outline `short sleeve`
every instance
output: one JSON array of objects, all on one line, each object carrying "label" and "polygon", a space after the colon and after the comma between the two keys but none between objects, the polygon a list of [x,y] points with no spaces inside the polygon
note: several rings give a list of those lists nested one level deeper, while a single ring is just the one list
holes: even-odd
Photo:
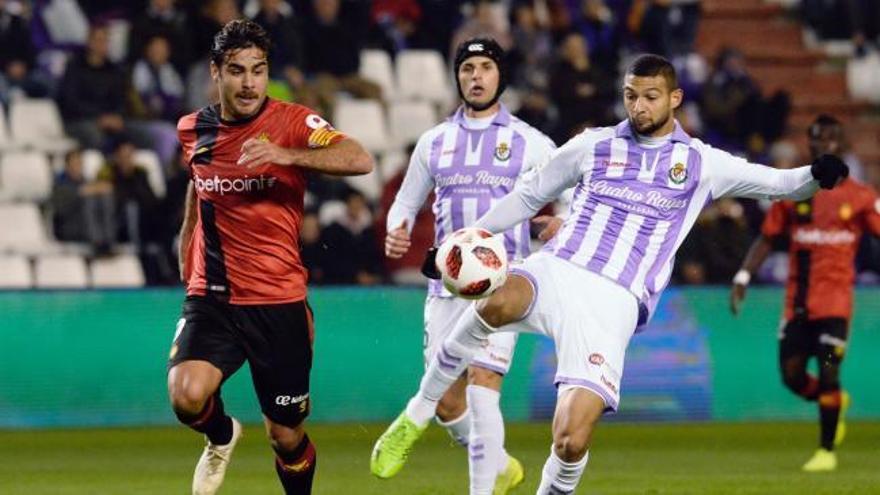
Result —
[{"label": "short sleeve", "polygon": [[295,106],[292,111],[291,140],[295,147],[308,148],[323,148],[329,146],[346,138],[345,134],[336,130],[329,122],[312,110],[303,106]]},{"label": "short sleeve", "polygon": [[761,232],[763,236],[770,238],[774,238],[782,235],[786,232],[788,224],[788,209],[785,202],[781,201],[777,201],[772,204],[765,217],[761,227]]},{"label": "short sleeve", "polygon": [[876,192],[870,188],[866,188],[865,199],[863,209],[863,219],[865,231],[870,233],[875,236],[880,236],[880,198]]}]

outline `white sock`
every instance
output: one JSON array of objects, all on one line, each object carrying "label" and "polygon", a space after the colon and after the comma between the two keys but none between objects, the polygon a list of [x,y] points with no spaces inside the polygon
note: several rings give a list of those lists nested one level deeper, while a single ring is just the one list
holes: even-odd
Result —
[{"label": "white sock", "polygon": [[499,404],[500,400],[500,393],[495,390],[477,385],[468,385],[466,390],[468,404],[472,414],[472,421],[469,450],[470,495],[492,495],[496,477],[500,471],[506,467],[507,455],[504,449],[504,426]]},{"label": "white sock", "polygon": [[470,433],[471,433],[471,418],[470,409],[466,409],[462,415],[447,422],[442,421],[439,417],[435,418],[437,423],[441,426],[445,428],[454,441],[459,445],[465,447],[468,445]]},{"label": "white sock", "polygon": [[457,321],[454,327],[432,359],[421,381],[419,391],[409,402],[406,409],[407,416],[419,426],[424,427],[434,417],[438,401],[466,369],[475,353],[481,348],[493,329],[480,318],[473,306],[470,306]]},{"label": "white sock", "polygon": [[588,451],[581,460],[570,463],[560,460],[551,446],[551,452],[544,466],[542,473],[542,479],[536,495],[562,495],[573,494],[587,464],[589,456]]}]

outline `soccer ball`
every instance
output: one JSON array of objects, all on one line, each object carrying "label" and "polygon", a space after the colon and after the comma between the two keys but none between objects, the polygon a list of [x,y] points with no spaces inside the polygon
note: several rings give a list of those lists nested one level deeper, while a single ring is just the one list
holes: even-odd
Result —
[{"label": "soccer ball", "polygon": [[508,266],[507,255],[502,235],[494,236],[488,231],[480,228],[463,228],[452,233],[438,248],[436,263],[445,287],[456,296],[468,299],[477,299],[488,297],[504,283],[507,277]]}]

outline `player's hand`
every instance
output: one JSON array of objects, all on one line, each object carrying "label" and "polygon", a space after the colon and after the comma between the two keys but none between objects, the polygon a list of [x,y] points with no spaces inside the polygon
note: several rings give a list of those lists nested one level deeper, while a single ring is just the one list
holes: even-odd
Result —
[{"label": "player's hand", "polygon": [[731,313],[735,316],[737,316],[743,300],[744,300],[747,287],[742,284],[736,284],[736,283],[732,285],[730,294],[729,298],[730,308]]},{"label": "player's hand", "polygon": [[401,226],[387,233],[385,241],[385,253],[387,257],[394,259],[400,258],[407,253],[411,245],[410,236],[407,227],[407,221],[403,220]]},{"label": "player's hand", "polygon": [[531,222],[543,228],[538,235],[538,239],[545,242],[551,239],[557,232],[563,223],[563,220],[555,216],[544,215],[533,218]]},{"label": "player's hand", "polygon": [[834,187],[849,175],[849,171],[848,167],[840,158],[835,155],[829,154],[823,154],[812,163],[811,168],[811,175],[818,181],[821,188],[830,189]]},{"label": "player's hand", "polygon": [[422,274],[431,279],[438,280],[442,277],[436,265],[437,247],[430,247],[426,253],[424,261],[421,270]]},{"label": "player's hand", "polygon": [[269,142],[255,138],[251,138],[244,142],[241,148],[241,154],[237,164],[252,168],[262,165],[271,164],[286,166],[294,165],[294,158],[292,153],[288,149]]}]

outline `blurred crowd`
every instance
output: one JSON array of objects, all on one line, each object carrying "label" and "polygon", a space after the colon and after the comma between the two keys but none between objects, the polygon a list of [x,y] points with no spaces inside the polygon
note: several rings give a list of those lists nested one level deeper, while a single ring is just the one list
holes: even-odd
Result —
[{"label": "blurred crowd", "polygon": [[[47,210],[56,239],[91,245],[93,256],[107,256],[124,244],[135,246],[150,284],[176,284],[176,235],[188,179],[176,141],[175,122],[182,115],[216,100],[216,89],[210,80],[207,57],[214,34],[228,21],[246,16],[261,24],[272,37],[270,96],[309,105],[332,120],[338,98],[371,99],[384,104],[395,95],[384,94],[379,84],[360,74],[361,49],[382,49],[393,58],[406,49],[432,49],[448,60],[456,44],[469,37],[488,34],[509,51],[510,86],[503,100],[517,116],[548,134],[559,144],[588,126],[612,125],[624,117],[619,95],[621,72],[632,55],[644,51],[663,54],[675,62],[686,99],[677,117],[690,134],[756,161],[780,167],[796,166],[807,160],[787,137],[789,97],[784,91],[767,96],[746,69],[744,56],[733,47],[722,49],[713,60],[706,60],[693,50],[701,12],[700,0],[135,0],[123,2],[107,0],[0,0],[0,102],[6,105],[20,97],[55,99],[67,132],[80,146],[66,153]],[[405,172],[405,152],[395,173],[386,172],[381,197],[375,202],[349,183],[315,176],[302,229],[303,254],[314,284],[372,284],[419,279],[407,276],[421,263],[418,252],[432,243],[430,208],[420,214],[412,256],[391,262],[381,255],[385,213]],[[681,283],[728,283],[759,227],[766,204],[726,200],[709,207],[687,241],[674,276]],[[822,36],[853,38],[860,50],[877,41],[879,4],[872,0],[802,1],[802,19]],[[136,154],[137,149],[151,149],[160,161],[164,194],[158,196]],[[105,163],[91,177],[83,172],[83,150],[99,151]],[[846,156],[856,178],[870,179],[866,165],[852,154]],[[851,22],[843,27],[828,22],[828,9],[845,9]],[[871,254],[861,257],[864,268],[876,268]],[[780,280],[779,270],[770,267],[766,279]],[[456,106],[452,100],[438,111],[445,116]]]}]

